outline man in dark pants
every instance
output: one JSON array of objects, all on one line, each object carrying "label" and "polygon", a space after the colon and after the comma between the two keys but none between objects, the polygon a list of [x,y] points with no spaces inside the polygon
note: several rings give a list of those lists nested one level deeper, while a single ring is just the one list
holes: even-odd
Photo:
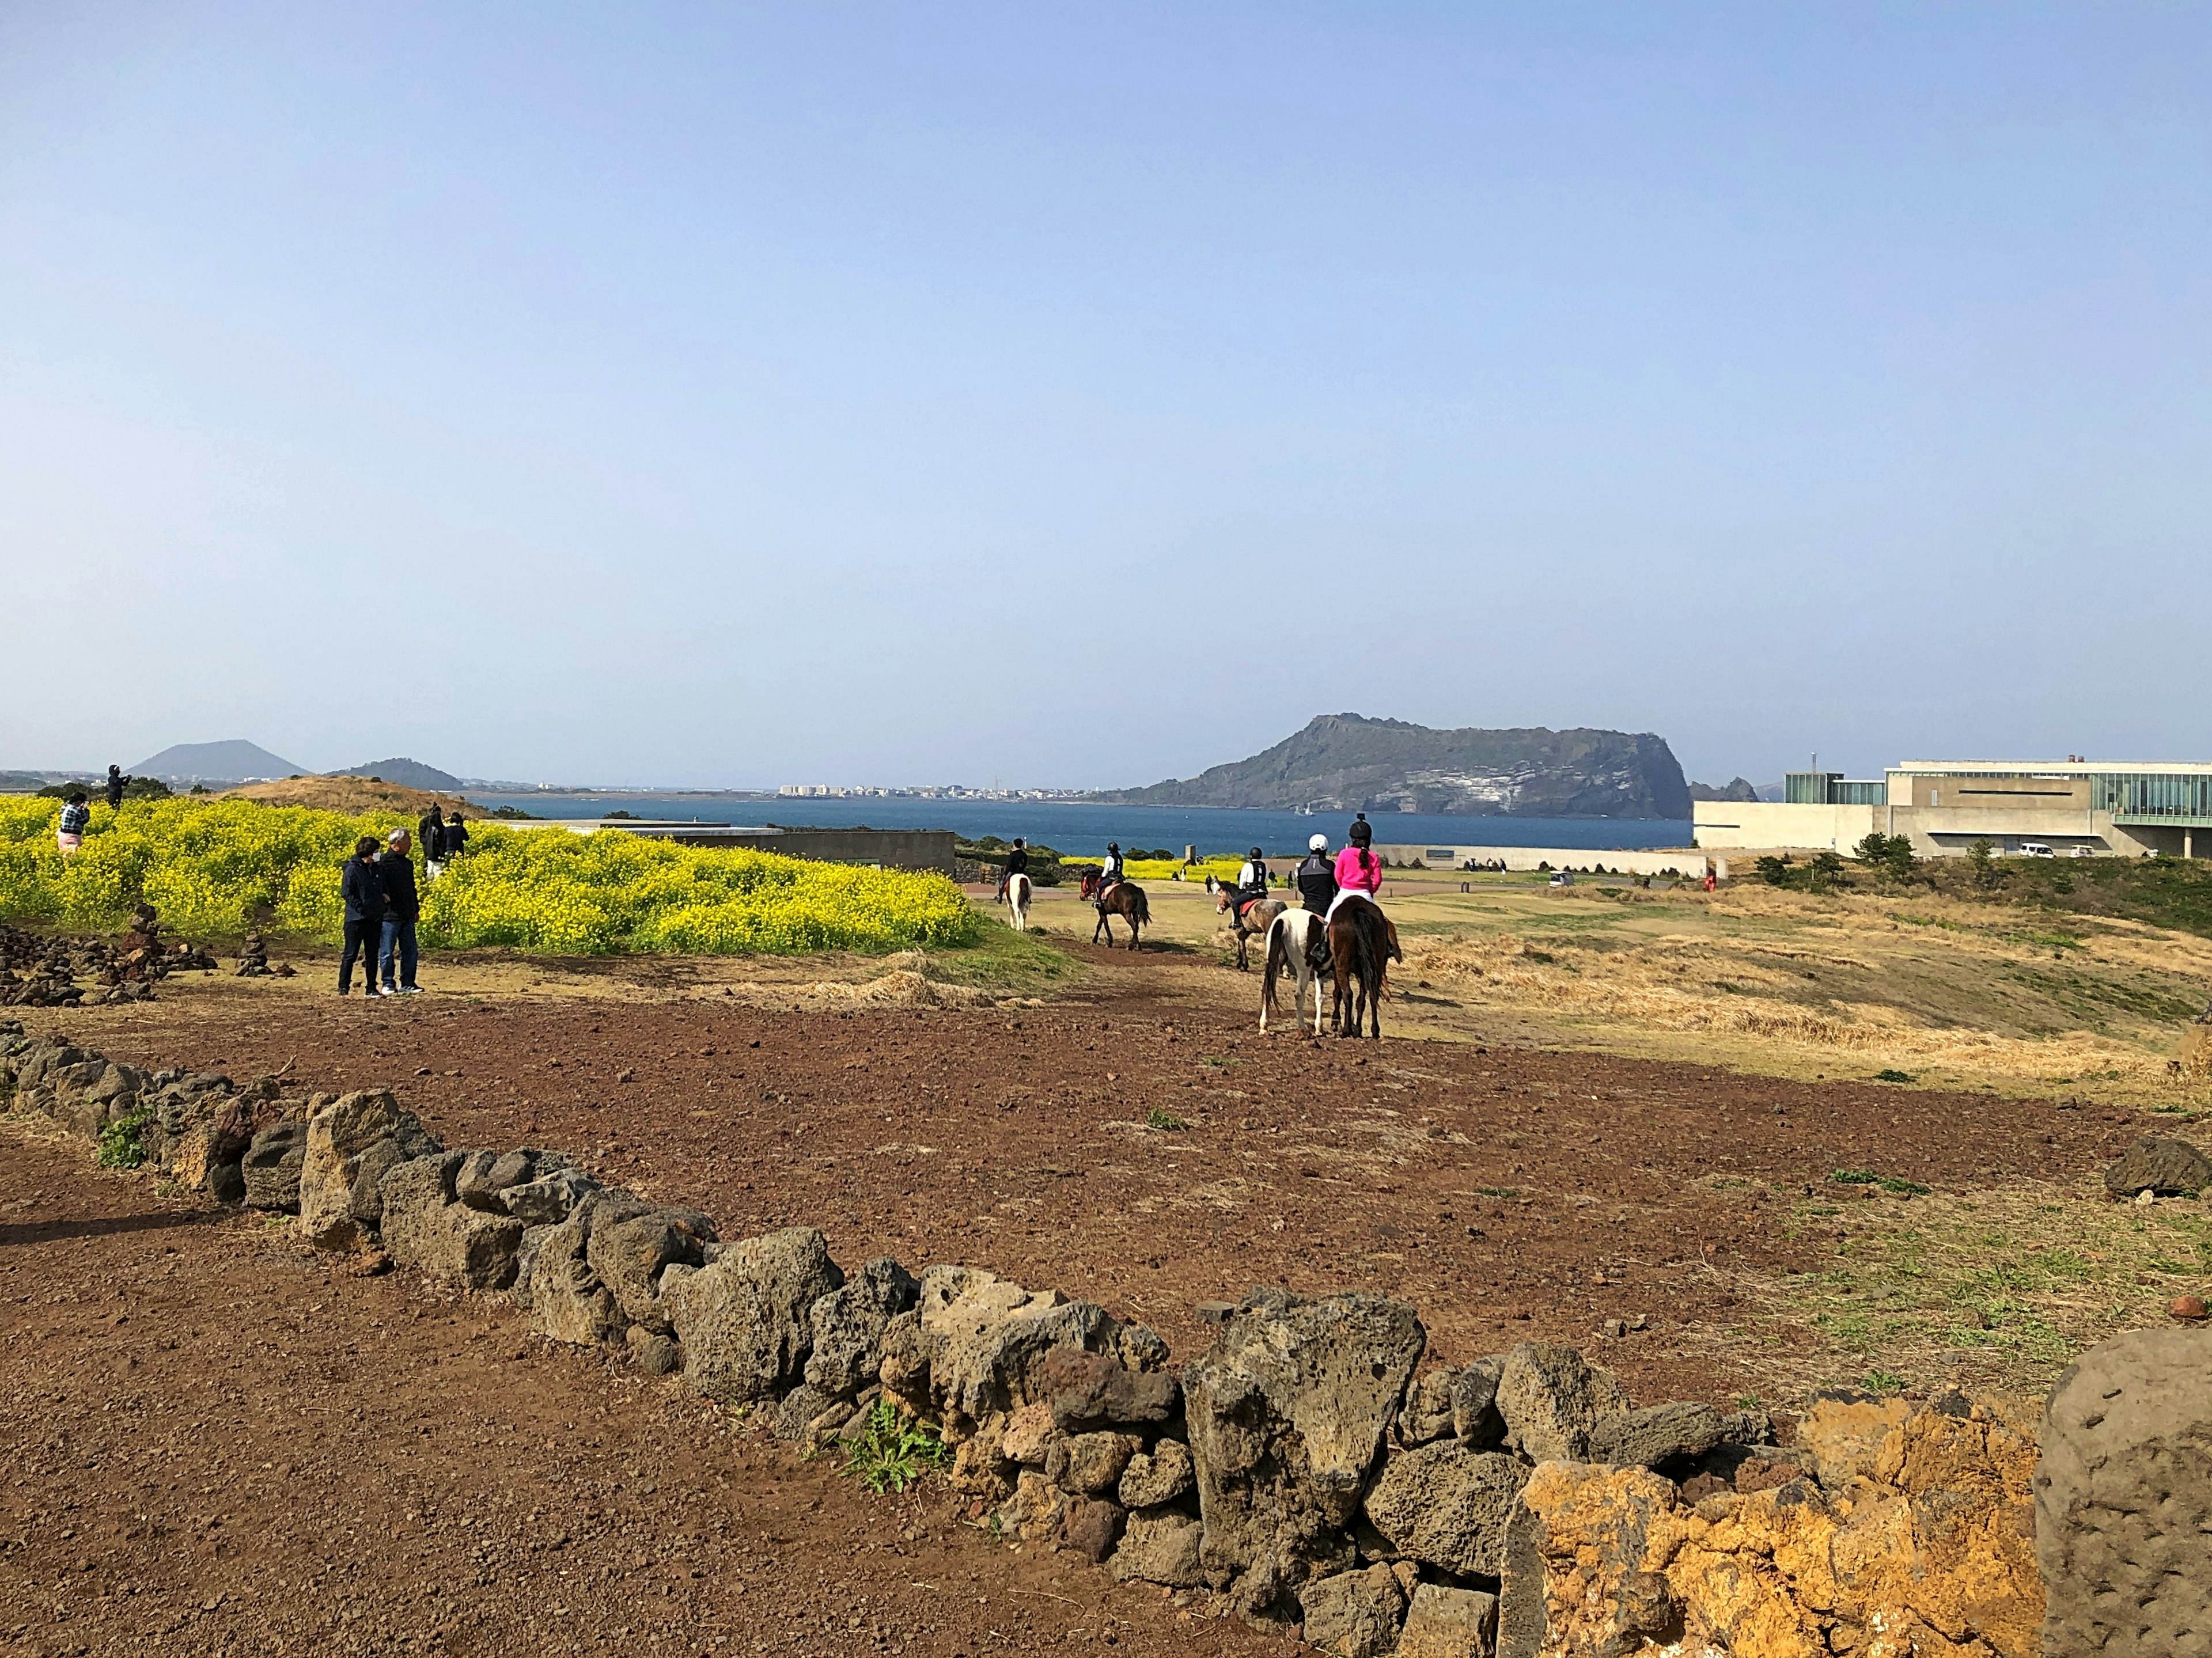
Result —
[{"label": "man in dark pants", "polygon": [[106,801],[112,809],[119,809],[126,786],[136,779],[131,775],[121,774],[118,765],[111,763],[105,786]]},{"label": "man in dark pants", "polygon": [[[379,961],[385,995],[420,993],[415,982],[417,965],[416,924],[420,912],[409,834],[404,828],[391,831],[387,848],[376,865],[386,897]],[[395,953],[398,957],[398,979],[395,984]]]},{"label": "man in dark pants", "polygon": [[362,836],[357,841],[355,853],[343,866],[342,890],[344,905],[344,942],[337,987],[340,996],[349,994],[352,969],[357,954],[362,959],[365,980],[364,991],[368,997],[376,997],[376,957],[380,944],[386,903],[385,890],[375,859],[377,843],[373,836]]}]

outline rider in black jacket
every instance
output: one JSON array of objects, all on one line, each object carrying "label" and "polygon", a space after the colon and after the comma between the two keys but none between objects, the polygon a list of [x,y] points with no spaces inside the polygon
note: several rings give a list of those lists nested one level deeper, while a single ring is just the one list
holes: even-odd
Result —
[{"label": "rider in black jacket", "polygon": [[1310,855],[1298,866],[1295,877],[1306,910],[1325,915],[1336,896],[1337,888],[1333,863],[1328,853],[1328,843],[1326,835],[1316,833],[1310,840]]},{"label": "rider in black jacket", "polygon": [[998,895],[1003,900],[1010,886],[1012,877],[1016,874],[1026,874],[1030,858],[1023,837],[1016,837],[1012,843],[1002,872]]}]

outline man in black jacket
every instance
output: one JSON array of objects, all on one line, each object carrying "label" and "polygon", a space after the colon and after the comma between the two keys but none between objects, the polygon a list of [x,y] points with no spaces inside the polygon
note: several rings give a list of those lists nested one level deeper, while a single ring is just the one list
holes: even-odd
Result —
[{"label": "man in black jacket", "polygon": [[337,987],[340,996],[349,994],[352,969],[357,954],[362,958],[365,980],[364,991],[368,997],[376,997],[376,958],[381,938],[386,905],[385,890],[376,860],[375,838],[365,835],[357,841],[354,856],[345,863],[341,881],[344,908],[344,943]]},{"label": "man in black jacket", "polygon": [[[420,913],[409,831],[398,828],[391,832],[386,850],[377,863],[386,899],[379,963],[386,994],[420,994],[415,981],[417,965],[416,924]],[[398,975],[395,984],[395,952],[398,957]]]}]

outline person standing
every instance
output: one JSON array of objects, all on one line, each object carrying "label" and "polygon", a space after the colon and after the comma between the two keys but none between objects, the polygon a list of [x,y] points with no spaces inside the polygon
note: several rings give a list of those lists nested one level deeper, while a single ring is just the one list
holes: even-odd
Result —
[{"label": "person standing", "polygon": [[1333,859],[1328,856],[1327,835],[1316,832],[1309,841],[1310,855],[1298,865],[1294,879],[1301,895],[1304,909],[1317,914],[1326,914],[1333,903],[1338,890]]},{"label": "person standing", "polygon": [[85,792],[75,789],[69,793],[58,823],[57,835],[58,849],[64,857],[71,856],[81,848],[89,820],[89,810]]},{"label": "person standing", "polygon": [[461,811],[458,807],[446,823],[441,845],[441,867],[459,858],[464,852],[469,837]]},{"label": "person standing", "polygon": [[385,890],[376,859],[377,843],[374,836],[363,835],[357,841],[353,856],[343,865],[342,891],[344,905],[344,941],[337,987],[340,996],[349,994],[352,969],[357,954],[362,959],[365,980],[364,994],[376,998],[376,959],[381,940],[386,903]]},{"label": "person standing", "polygon": [[119,808],[127,786],[136,779],[131,775],[120,774],[118,766],[111,762],[105,786],[106,802],[112,809]]},{"label": "person standing", "polygon": [[441,872],[444,857],[444,839],[447,828],[440,805],[434,800],[418,824],[426,881],[434,881]]},{"label": "person standing", "polygon": [[[418,953],[416,927],[419,903],[409,832],[403,828],[391,831],[387,848],[376,865],[386,902],[380,931],[381,944],[377,963],[385,994],[420,994],[416,981]],[[398,970],[395,983],[395,954]]]}]

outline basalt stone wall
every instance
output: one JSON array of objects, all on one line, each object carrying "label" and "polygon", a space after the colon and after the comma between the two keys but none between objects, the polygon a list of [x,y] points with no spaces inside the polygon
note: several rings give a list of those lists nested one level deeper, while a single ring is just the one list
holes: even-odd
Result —
[{"label": "basalt stone wall", "polygon": [[546,1339],[612,1346],[812,1449],[859,1436],[878,1400],[933,1423],[954,1453],[950,1478],[977,1521],[1003,1538],[1076,1551],[1123,1579],[1220,1594],[1239,1614],[1343,1658],[1533,1658],[1544,1655],[2036,1658],[2039,1654],[2182,1652],[2203,1641],[2211,1442],[2203,1381],[2212,1354],[2133,1336],[2083,1357],[2055,1396],[2039,1477],[2039,1410],[2004,1400],[1818,1397],[1788,1447],[1764,1414],[1680,1401],[1635,1409],[1613,1376],[1574,1349],[1528,1343],[1458,1368],[1425,1363],[1427,1335],[1413,1308],[1380,1296],[1256,1291],[1218,1319],[1207,1350],[1177,1370],[1159,1336],[1093,1303],[962,1266],[836,1261],[813,1228],[725,1239],[709,1216],[605,1185],[550,1150],[444,1148],[390,1092],[285,1097],[277,1084],[128,1066],[0,1024],[0,1093],[82,1135],[135,1122],[148,1165],[228,1200],[291,1213],[317,1248],[386,1254],[394,1264],[517,1302]]}]

